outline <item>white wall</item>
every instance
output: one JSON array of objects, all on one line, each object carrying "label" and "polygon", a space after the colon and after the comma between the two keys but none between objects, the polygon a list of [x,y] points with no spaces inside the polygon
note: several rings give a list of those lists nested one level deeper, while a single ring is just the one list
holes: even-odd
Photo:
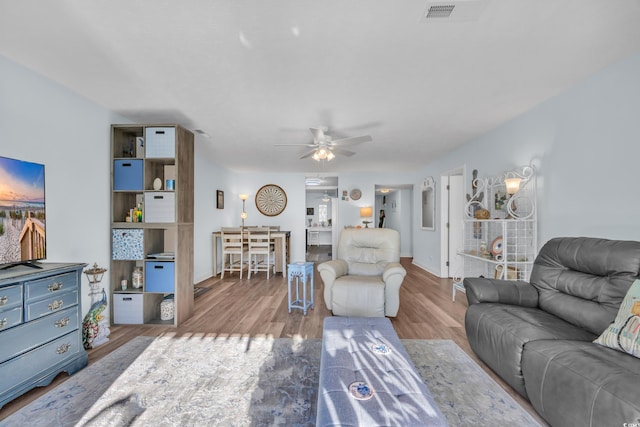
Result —
[{"label": "white wall", "polygon": [[[195,133],[194,154],[194,165],[194,282],[197,283],[211,277],[213,269],[212,250],[212,232],[217,231],[224,226],[238,226],[239,213],[235,217],[236,199],[230,192],[229,182],[233,182],[230,172],[220,164],[216,157],[210,139]],[[217,209],[217,190],[224,190],[225,202],[224,209]]]},{"label": "white wall", "polygon": [[[47,262],[79,262],[91,265],[95,262],[108,269],[110,260],[110,124],[115,123],[129,123],[126,119],[5,58],[0,55],[0,155],[45,164],[45,174]],[[83,274],[82,296],[83,312],[88,311],[90,302],[88,282]],[[102,281],[108,289],[109,278],[108,271]]]},{"label": "white wall", "polygon": [[[634,186],[640,182],[640,169],[637,164],[640,157],[640,53],[601,71],[584,82],[549,100],[505,125],[438,159],[418,172],[416,186],[426,176],[439,177],[444,172],[466,164],[465,193],[469,192],[471,170],[478,169],[480,175],[495,175],[519,165],[532,163],[538,170],[538,194],[539,246],[555,236],[586,236],[630,240],[640,240],[637,212],[640,212],[640,199]],[[440,272],[440,234],[419,230],[419,192],[414,195],[414,262],[432,272]],[[441,227],[440,208],[437,207],[437,227]],[[437,194],[438,207],[441,202],[441,195]]]}]

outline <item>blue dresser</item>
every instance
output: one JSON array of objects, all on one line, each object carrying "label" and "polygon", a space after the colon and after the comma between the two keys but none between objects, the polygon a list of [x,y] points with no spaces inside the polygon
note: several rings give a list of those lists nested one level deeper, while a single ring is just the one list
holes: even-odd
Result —
[{"label": "blue dresser", "polygon": [[0,408],[6,403],[33,388],[50,384],[54,377],[61,372],[67,372],[69,376],[87,365],[88,357],[82,343],[81,277],[84,264],[41,263],[42,269],[36,270],[28,267],[20,266],[0,272],[0,347]]}]

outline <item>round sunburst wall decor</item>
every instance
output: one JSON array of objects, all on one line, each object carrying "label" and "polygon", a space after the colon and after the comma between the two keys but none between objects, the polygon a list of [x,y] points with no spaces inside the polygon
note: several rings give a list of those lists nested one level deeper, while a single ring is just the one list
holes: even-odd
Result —
[{"label": "round sunburst wall decor", "polygon": [[267,216],[276,216],[283,212],[286,207],[287,201],[286,194],[282,188],[274,184],[267,184],[260,188],[256,194],[255,201],[256,206],[260,213]]}]

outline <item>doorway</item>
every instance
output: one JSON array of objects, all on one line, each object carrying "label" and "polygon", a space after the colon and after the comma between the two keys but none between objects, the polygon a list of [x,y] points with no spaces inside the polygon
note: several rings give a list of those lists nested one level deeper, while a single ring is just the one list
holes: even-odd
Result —
[{"label": "doorway", "polygon": [[373,223],[372,225],[377,228],[388,228],[397,230],[400,234],[400,257],[413,257],[413,184],[389,185],[375,184],[375,205]]},{"label": "doorway", "polygon": [[338,177],[324,177],[312,176],[305,179],[306,209],[305,225],[306,233],[306,253],[305,257],[306,261],[312,261],[317,263],[327,261],[333,259],[334,249],[334,237],[337,221],[337,213]]}]

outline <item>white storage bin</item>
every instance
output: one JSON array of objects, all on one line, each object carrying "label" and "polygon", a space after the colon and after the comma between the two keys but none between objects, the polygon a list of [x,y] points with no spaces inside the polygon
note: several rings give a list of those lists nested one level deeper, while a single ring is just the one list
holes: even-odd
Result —
[{"label": "white storage bin", "polygon": [[171,127],[163,127],[151,128],[146,128],[145,158],[175,158],[175,128]]},{"label": "white storage bin", "polygon": [[145,192],[144,197],[144,211],[143,215],[145,223],[170,223],[175,222],[175,192]]},{"label": "white storage bin", "polygon": [[114,324],[143,324],[143,294],[139,293],[113,293],[114,315]]}]

